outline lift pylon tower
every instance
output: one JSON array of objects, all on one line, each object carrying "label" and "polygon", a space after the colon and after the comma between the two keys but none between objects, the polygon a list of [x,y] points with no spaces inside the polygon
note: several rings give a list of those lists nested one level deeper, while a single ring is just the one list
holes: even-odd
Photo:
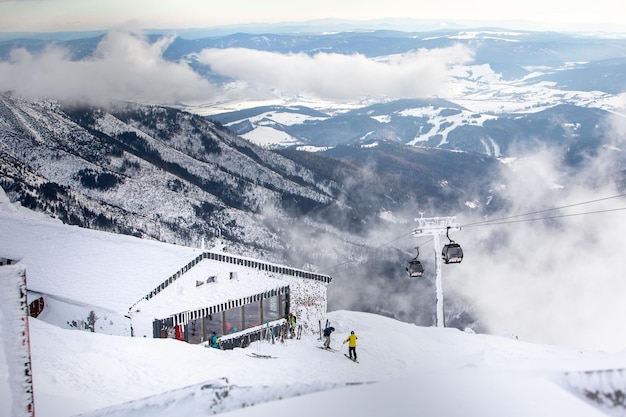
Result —
[{"label": "lift pylon tower", "polygon": [[418,228],[411,233],[415,236],[433,236],[434,242],[435,265],[436,275],[436,327],[445,327],[443,304],[443,292],[441,268],[442,264],[441,250],[439,236],[445,235],[450,231],[456,231],[460,230],[456,223],[456,216],[448,217],[439,217],[425,218],[422,216],[414,220],[418,223]]}]

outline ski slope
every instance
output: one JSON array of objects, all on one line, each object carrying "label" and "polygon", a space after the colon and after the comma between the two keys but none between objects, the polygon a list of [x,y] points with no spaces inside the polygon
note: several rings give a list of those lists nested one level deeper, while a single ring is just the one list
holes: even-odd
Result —
[{"label": "ski slope", "polygon": [[[341,351],[336,353],[317,349],[322,343],[317,336],[307,336],[300,340],[288,339],[285,343],[257,342],[248,348],[223,351],[168,339],[161,340],[113,336],[61,329],[35,319],[31,321],[35,402],[37,416],[69,416],[85,412],[89,416],[200,416],[223,412],[230,416],[272,415],[286,412],[305,417],[318,415],[325,410],[333,415],[348,413],[365,417],[385,415],[408,416],[604,416],[602,409],[594,407],[572,384],[572,375],[582,375],[579,371],[626,367],[626,354],[610,354],[530,344],[505,337],[470,334],[453,329],[425,328],[366,313],[337,311],[329,313],[329,319],[336,328],[331,346]],[[360,364],[344,358],[347,347],[341,343],[353,328],[359,337],[357,349]],[[214,389],[202,389],[207,384],[220,386],[231,394],[222,400],[217,399]],[[273,357],[269,359],[253,357],[252,353]]]}]

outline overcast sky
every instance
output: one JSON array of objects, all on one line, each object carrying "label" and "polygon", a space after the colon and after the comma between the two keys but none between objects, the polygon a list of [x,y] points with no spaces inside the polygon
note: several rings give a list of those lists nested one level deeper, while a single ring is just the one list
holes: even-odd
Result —
[{"label": "overcast sky", "polygon": [[526,20],[554,25],[555,29],[563,25],[604,24],[623,25],[626,14],[626,3],[622,0],[598,0],[591,2],[576,2],[527,0],[513,8],[510,3],[500,0],[448,0],[444,2],[405,0],[374,1],[368,0],[319,0],[308,3],[291,0],[273,0],[269,2],[254,0],[229,0],[225,1],[193,0],[161,1],[155,0],[0,0],[0,31],[64,31],[102,29],[109,29],[115,26],[131,24],[140,28],[199,28],[246,23],[268,23],[304,21],[313,19],[334,18],[361,20],[388,18],[408,18],[446,20],[478,20],[500,22],[514,20]]}]

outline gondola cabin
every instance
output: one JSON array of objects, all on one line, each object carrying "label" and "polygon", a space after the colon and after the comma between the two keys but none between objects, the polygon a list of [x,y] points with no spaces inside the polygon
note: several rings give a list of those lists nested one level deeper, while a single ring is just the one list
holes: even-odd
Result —
[{"label": "gondola cabin", "polygon": [[463,251],[461,247],[458,243],[452,242],[443,246],[442,253],[442,257],[443,261],[447,264],[454,263],[460,263],[463,258]]},{"label": "gondola cabin", "polygon": [[410,277],[420,277],[423,275],[424,271],[423,267],[420,261],[416,258],[409,261],[409,263],[407,269],[407,273],[408,273]]}]

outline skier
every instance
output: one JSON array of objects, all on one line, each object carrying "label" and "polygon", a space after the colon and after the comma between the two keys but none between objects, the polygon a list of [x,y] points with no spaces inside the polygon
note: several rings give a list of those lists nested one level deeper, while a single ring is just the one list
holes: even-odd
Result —
[{"label": "skier", "polygon": [[335,328],[330,326],[326,328],[325,328],[323,332],[323,334],[325,338],[324,346],[326,349],[330,349],[331,334],[335,329]]},{"label": "skier", "polygon": [[[348,337],[343,343],[343,344],[348,343],[349,349],[349,358],[355,361],[357,360],[356,347],[356,340],[359,338],[356,336],[354,331],[351,331],[351,333]],[[354,359],[353,357],[354,354]]]}]

